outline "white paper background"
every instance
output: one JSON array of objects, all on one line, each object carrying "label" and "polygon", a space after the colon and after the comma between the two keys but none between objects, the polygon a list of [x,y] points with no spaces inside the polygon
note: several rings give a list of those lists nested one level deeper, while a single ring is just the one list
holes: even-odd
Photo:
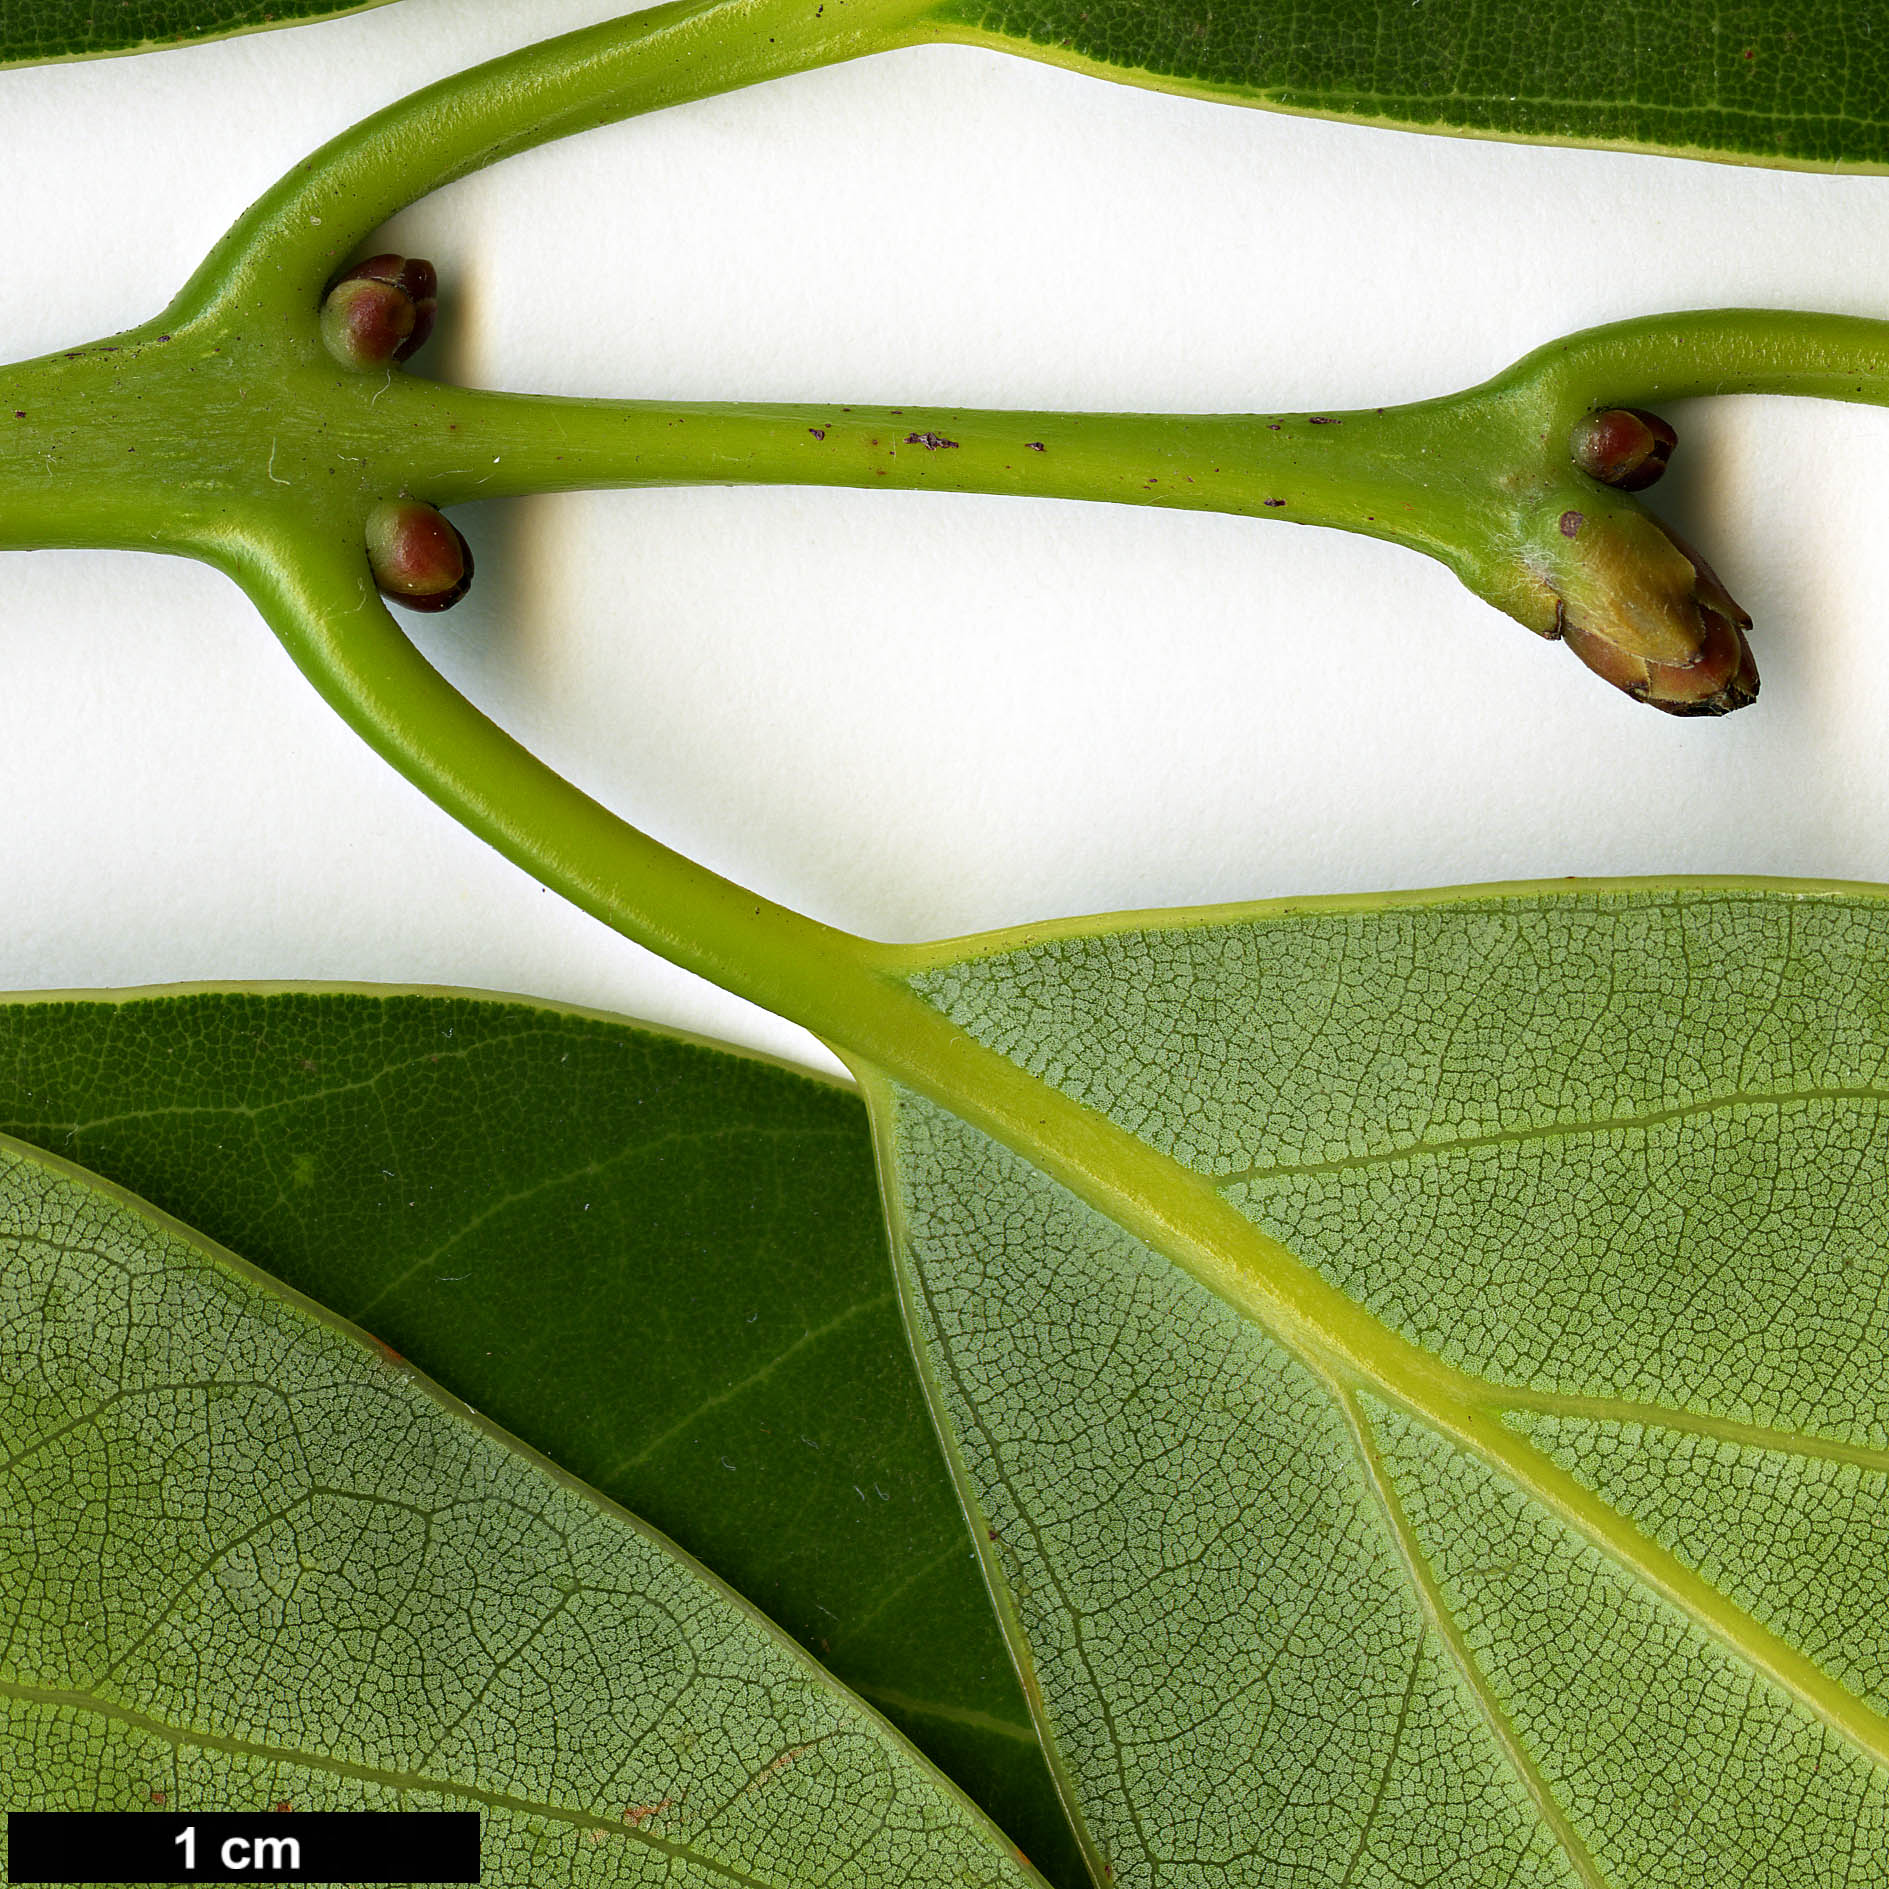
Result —
[{"label": "white paper background", "polygon": [[[417,632],[435,661],[545,757],[655,835],[819,918],[888,937],[923,938],[1088,910],[1555,875],[1727,871],[1889,879],[1888,413],[1753,399],[1676,410],[1685,442],[1664,503],[1756,618],[1763,700],[1727,721],[1671,721],[1620,698],[1409,552],[1336,534],[1209,516],[978,497],[751,489],[567,497],[462,512],[482,573],[472,600]],[[1889,183],[1386,133],[1172,99],[959,48],[883,56],[632,122],[517,159],[423,203],[391,227],[396,245],[439,262],[453,308],[433,372],[543,392],[1182,411],[1380,405],[1458,388],[1565,330],[1643,312],[1728,303],[1889,313]],[[478,985],[612,1008],[830,1064],[802,1033],[673,971],[562,904],[470,838],[368,754],[299,679],[242,596],[201,567],[124,554],[0,557],[0,988],[65,988],[211,979],[337,979]],[[449,69],[620,9],[605,0],[410,0],[348,20],[137,59],[0,74],[0,358],[112,332],[156,311],[237,213],[297,157],[369,110]]]}]

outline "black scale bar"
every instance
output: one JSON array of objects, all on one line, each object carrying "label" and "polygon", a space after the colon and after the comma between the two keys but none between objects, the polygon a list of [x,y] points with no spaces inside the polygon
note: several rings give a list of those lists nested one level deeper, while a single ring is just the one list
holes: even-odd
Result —
[{"label": "black scale bar", "polygon": [[351,1884],[478,1884],[481,1822],[476,1812],[454,1812],[195,1814],[155,1811],[122,1813],[12,1812],[6,1818],[9,1884],[294,1883]]}]

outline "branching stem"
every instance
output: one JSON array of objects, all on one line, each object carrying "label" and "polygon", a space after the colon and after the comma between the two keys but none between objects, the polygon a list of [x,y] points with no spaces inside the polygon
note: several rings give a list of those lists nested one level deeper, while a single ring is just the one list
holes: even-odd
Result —
[{"label": "branching stem", "polygon": [[991,492],[1212,509],[1366,532],[1424,550],[1537,632],[1606,641],[1611,608],[1642,672],[1696,673],[1699,608],[1694,569],[1630,497],[1594,483],[1570,463],[1568,430],[1591,409],[1733,390],[1889,400],[1889,324],[1831,316],[1732,310],[1631,321],[1554,342],[1477,389],[1404,407],[1344,413],[1179,417],[555,400],[469,390],[342,367],[323,350],[317,320],[322,287],[380,222],[421,193],[534,144],[654,108],[944,32],[915,0],[685,0],[512,54],[428,88],[346,132],[289,174],[246,213],[161,318],[121,337],[0,370],[0,545],[101,545],[164,549],[209,560],[245,586],[325,697],[410,779],[528,870],[640,943],[798,1021],[928,1093],[963,1106],[966,1054],[904,990],[896,954],[819,925],[715,876],[639,833],[553,774],[449,688],[398,630],[369,583],[361,530],[374,506],[407,494],[439,503],[588,487],[764,481]]},{"label": "branching stem", "polygon": [[557,775],[450,687],[401,632],[374,590],[363,539],[367,515],[390,500],[458,501],[590,487],[763,481],[1021,494],[1214,510],[1364,531],[1439,557],[1481,595],[1649,700],[1691,711],[1749,700],[1735,608],[1699,562],[1631,499],[1574,467],[1570,431],[1596,409],[1739,391],[1889,403],[1889,323],[1825,315],[1729,310],[1648,318],[1568,336],[1460,395],[1365,412],[1184,417],[554,400],[472,391],[341,366],[324,351],[317,318],[323,286],[380,223],[418,195],[531,145],[637,113],[899,44],[966,35],[927,19],[923,0],[686,0],[519,52],[431,87],[339,137],[264,194],[160,318],[124,336],[0,370],[0,546],[97,545],[166,550],[211,561],[244,587],[323,698],[412,783],[535,877],[638,943],[815,1031],[877,1084],[888,1079],[930,1097],[1025,1156],[1262,1325],[1355,1405],[1360,1386],[1418,1414],[1562,1515],[1881,1764],[1889,1731],[1871,1709],[1635,1530],[1479,1403],[1461,1375],[1399,1338],[1237,1210],[1209,1181],[967,1035],[912,987],[926,954],[867,941],[812,920],[707,870],[639,831]]}]

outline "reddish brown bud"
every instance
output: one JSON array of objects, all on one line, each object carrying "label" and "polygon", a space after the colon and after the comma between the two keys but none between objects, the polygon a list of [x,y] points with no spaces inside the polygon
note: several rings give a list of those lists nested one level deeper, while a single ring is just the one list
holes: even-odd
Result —
[{"label": "reddish brown bud", "polygon": [[466,595],[473,576],[473,556],[461,533],[435,508],[410,498],[380,503],[368,516],[365,533],[369,563],[378,589],[391,600],[418,611],[435,612],[449,608]]},{"label": "reddish brown bud", "polygon": [[371,368],[408,360],[431,334],[437,311],[437,274],[430,261],[387,254],[371,258],[347,271],[330,286],[321,309],[321,330],[325,346],[344,365]]},{"label": "reddish brown bud", "polygon": [[1678,438],[1668,422],[1645,410],[1616,408],[1588,414],[1574,426],[1570,443],[1574,465],[1602,483],[1634,492],[1652,485],[1663,475]]}]

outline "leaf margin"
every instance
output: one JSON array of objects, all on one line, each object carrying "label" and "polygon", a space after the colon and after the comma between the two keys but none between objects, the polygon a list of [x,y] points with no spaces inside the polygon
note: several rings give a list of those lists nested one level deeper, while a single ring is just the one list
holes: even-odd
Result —
[{"label": "leaf margin", "polygon": [[[264,17],[231,27],[211,26],[165,38],[144,38],[89,50],[58,53],[8,51],[6,39],[0,36],[0,72],[46,67],[83,65],[110,59],[134,57],[290,29],[298,26],[319,24],[393,4],[393,0],[313,0],[308,10],[288,18],[276,17],[257,7]],[[0,15],[0,32],[5,28],[4,17]]]}]

